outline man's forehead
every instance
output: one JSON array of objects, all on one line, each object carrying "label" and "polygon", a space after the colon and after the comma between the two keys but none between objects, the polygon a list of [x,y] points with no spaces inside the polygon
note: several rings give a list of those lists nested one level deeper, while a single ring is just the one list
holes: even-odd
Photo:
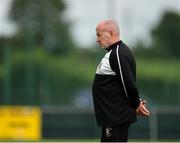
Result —
[{"label": "man's forehead", "polygon": [[106,28],[102,25],[98,25],[96,28],[96,32],[100,33],[101,32],[106,31]]}]

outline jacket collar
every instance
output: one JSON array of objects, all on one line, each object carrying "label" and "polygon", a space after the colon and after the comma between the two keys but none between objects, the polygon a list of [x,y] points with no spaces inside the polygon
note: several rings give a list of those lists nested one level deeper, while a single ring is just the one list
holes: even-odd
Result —
[{"label": "jacket collar", "polygon": [[122,41],[121,40],[113,44],[104,50],[107,50],[108,52],[112,49],[117,47],[117,45],[121,45]]}]

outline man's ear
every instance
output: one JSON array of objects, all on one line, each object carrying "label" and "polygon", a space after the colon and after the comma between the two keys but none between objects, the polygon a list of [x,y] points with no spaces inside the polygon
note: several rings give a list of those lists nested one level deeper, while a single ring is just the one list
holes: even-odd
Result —
[{"label": "man's ear", "polygon": [[110,35],[113,36],[114,34],[114,32],[113,31],[109,31]]}]

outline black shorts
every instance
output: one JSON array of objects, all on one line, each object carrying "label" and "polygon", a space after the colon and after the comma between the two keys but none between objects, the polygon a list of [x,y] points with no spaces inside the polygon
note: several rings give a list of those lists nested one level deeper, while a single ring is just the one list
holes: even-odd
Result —
[{"label": "black shorts", "polygon": [[128,134],[129,126],[131,125],[127,124],[129,125],[119,125],[111,127],[103,127],[102,129],[101,142],[127,142],[128,140]]}]

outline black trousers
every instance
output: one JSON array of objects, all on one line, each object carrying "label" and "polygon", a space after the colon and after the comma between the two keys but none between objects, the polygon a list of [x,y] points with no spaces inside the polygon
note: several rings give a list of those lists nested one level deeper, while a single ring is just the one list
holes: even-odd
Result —
[{"label": "black trousers", "polygon": [[120,125],[109,127],[102,127],[102,129],[101,142],[127,142],[128,140],[128,132],[130,124],[126,125]]}]

